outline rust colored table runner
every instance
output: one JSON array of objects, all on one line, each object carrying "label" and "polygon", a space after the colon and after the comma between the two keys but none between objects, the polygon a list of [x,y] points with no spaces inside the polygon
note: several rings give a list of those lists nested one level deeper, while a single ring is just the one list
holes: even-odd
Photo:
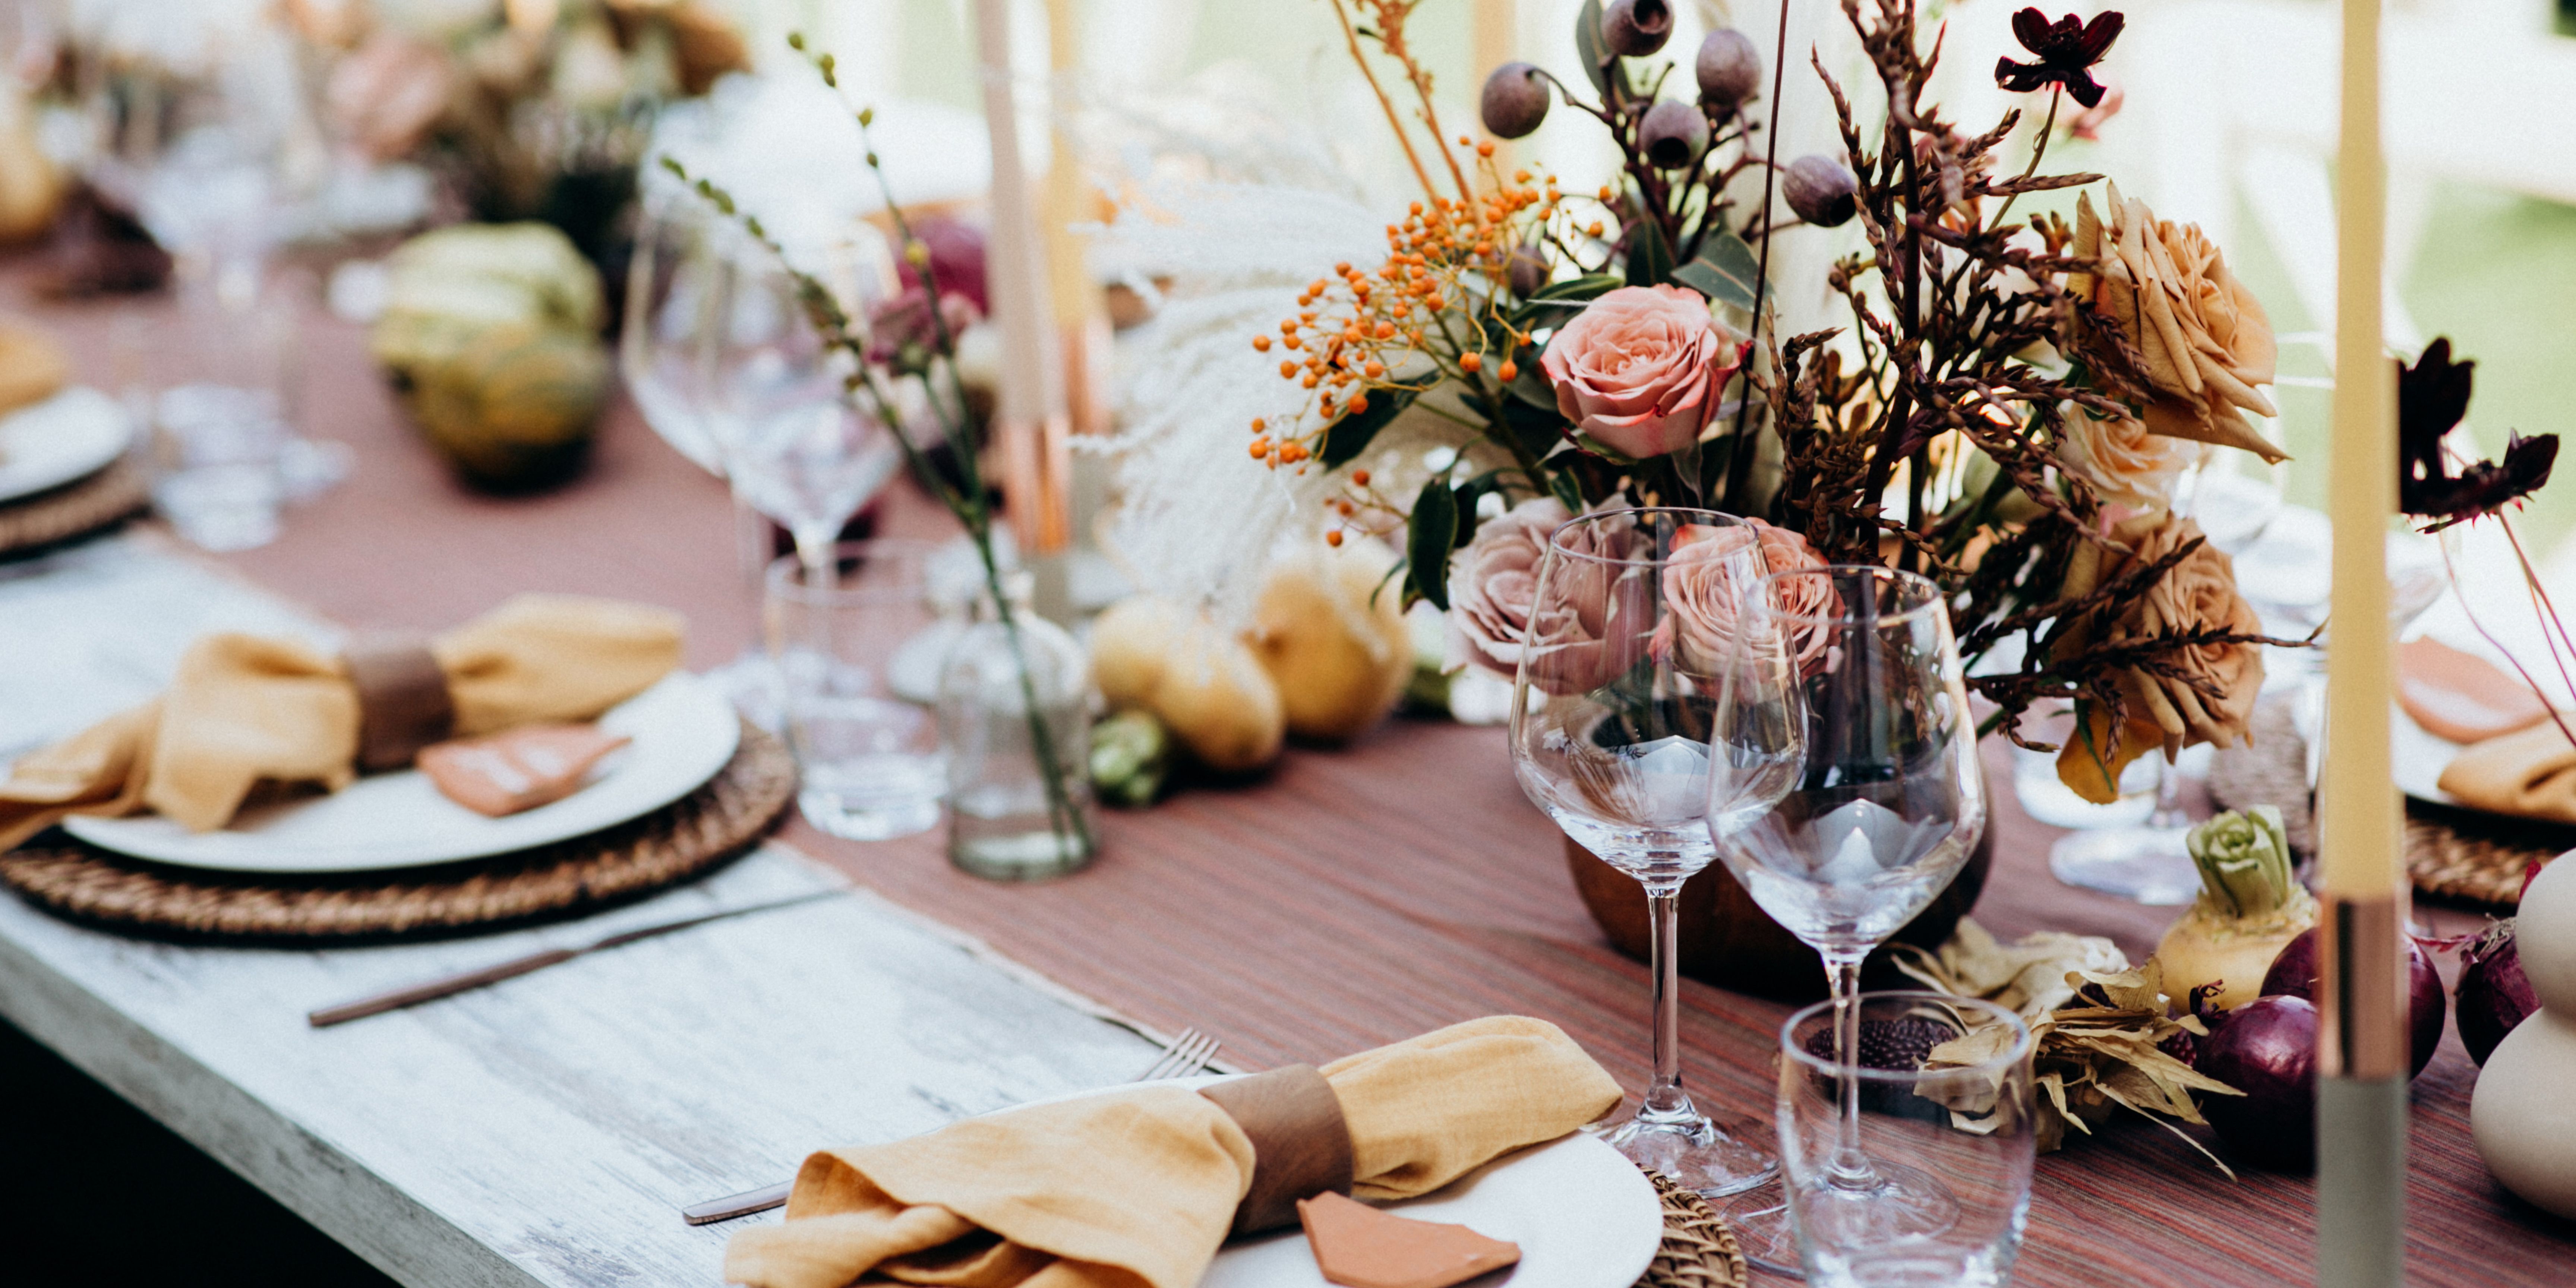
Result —
[{"label": "rust colored table runner", "polygon": [[[969,933],[1053,979],[1154,1025],[1205,1027],[1247,1068],[1316,1060],[1490,1012],[1526,1012],[1561,1024],[1631,1088],[1644,1084],[1648,1040],[1646,968],[1610,949],[1577,900],[1554,827],[1515,788],[1500,731],[1397,719],[1344,752],[1295,750],[1255,785],[1188,792],[1150,811],[1105,815],[1103,860],[1074,878],[1029,887],[988,884],[948,868],[935,835],[873,845],[843,842],[791,821],[786,838],[899,902]],[[462,490],[399,416],[354,327],[314,316],[305,323],[302,419],[308,434],[348,442],[358,462],[348,482],[287,516],[279,541],[222,561],[266,586],[351,626],[426,629],[465,618],[518,591],[579,592],[662,603],[690,614],[689,665],[721,664],[753,638],[754,604],[736,565],[725,488],[660,443],[627,403],[608,414],[591,468],[568,487],[536,498],[492,499]],[[2253,1172],[2233,1184],[2163,1131],[2130,1122],[2040,1160],[2020,1283],[2262,1286],[2313,1282],[2313,1182]],[[2474,1067],[2452,1035],[2415,1087],[2408,1246],[2410,1282],[2487,1286],[2576,1282],[2576,1231],[2511,1199],[2484,1174],[2467,1132]],[[2052,831],[2017,812],[1999,747],[1990,747],[1997,860],[1976,917],[2007,938],[2039,927],[2108,935],[2141,960],[2174,914],[2060,886],[2045,866]],[[1768,1138],[1771,1044],[1786,1007],[1684,982],[1685,1079],[1702,1105]],[[46,309],[89,381],[115,382],[110,335],[119,307],[166,320],[167,304]],[[937,531],[935,508],[894,496],[887,522],[897,530]],[[2425,908],[2418,915],[2446,929],[2477,924],[2477,917]],[[24,311],[23,282],[6,285]]]}]

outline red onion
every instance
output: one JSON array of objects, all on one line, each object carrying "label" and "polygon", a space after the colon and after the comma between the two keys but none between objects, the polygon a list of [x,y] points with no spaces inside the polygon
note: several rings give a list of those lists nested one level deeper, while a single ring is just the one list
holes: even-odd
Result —
[{"label": "red onion", "polygon": [[2236,1097],[2207,1092],[2197,1098],[2202,1112],[2222,1139],[2246,1160],[2279,1170],[2307,1172],[2314,1169],[2317,1017],[2314,1005],[2303,998],[2283,995],[2262,997],[2229,1011],[2209,1038],[2199,1042],[2198,1071],[2246,1094]]},{"label": "red onion", "polygon": [[[2410,1077],[2421,1073],[2438,1047],[2448,1000],[2431,957],[2411,935],[2407,939],[2409,977],[2411,1060]],[[2290,941],[2276,957],[2261,983],[2260,993],[2265,996],[2291,996],[2314,1002],[2317,989],[2317,931],[2311,928]]]},{"label": "red onion", "polygon": [[2458,1026],[2462,1040],[2475,1062],[2481,1066],[2499,1042],[2539,1005],[2520,965],[2512,918],[2494,923],[2461,951],[2462,967],[2457,988]]}]

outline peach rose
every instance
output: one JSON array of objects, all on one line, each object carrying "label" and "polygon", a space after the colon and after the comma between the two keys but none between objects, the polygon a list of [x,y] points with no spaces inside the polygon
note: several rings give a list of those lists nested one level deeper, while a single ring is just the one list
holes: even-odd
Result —
[{"label": "peach rose", "polygon": [[[2248,721],[2263,679],[2261,645],[2250,643],[2200,644],[2163,655],[2179,676],[2132,668],[2119,677],[2125,713],[2117,753],[2108,755],[2109,713],[2087,704],[2087,724],[2060,749],[2059,778],[2085,798],[2106,803],[2117,799],[2119,776],[2131,760],[2160,747],[2170,753],[2202,742],[2224,747],[2250,741]],[[2067,655],[2095,645],[2214,630],[2247,635],[2261,634],[2260,618],[2237,590],[2229,557],[2205,542],[2096,631],[2072,631],[2060,652]],[[2111,536],[2135,551],[2127,555],[2085,544],[2070,561],[2062,595],[2079,596],[2131,568],[2160,560],[2203,533],[2191,519],[2151,513],[2115,526]]]},{"label": "peach rose", "polygon": [[[1560,556],[1559,581],[1545,604],[1538,603],[1538,578],[1551,535],[1573,516],[1551,497],[1528,500],[1481,526],[1467,547],[1451,556],[1446,664],[1451,669],[1464,665],[1510,681],[1527,657],[1533,685],[1548,693],[1582,693],[1598,686],[1632,661],[1641,644],[1613,625],[1642,611],[1625,603],[1642,596],[1622,588],[1624,566]],[[1623,523],[1590,525],[1567,532],[1566,549],[1576,554],[1624,559],[1634,530]]]},{"label": "peach rose", "polygon": [[2059,456],[2062,466],[2088,483],[2106,501],[2148,511],[2170,507],[2174,479],[2206,449],[2199,443],[2155,433],[2139,420],[2129,417],[2101,418],[2082,406],[2069,404],[2063,425]]},{"label": "peach rose", "polygon": [[1722,389],[1741,364],[1746,343],[1711,317],[1706,299],[1685,287],[1624,287],[1602,295],[1558,330],[1540,359],[1562,414],[1579,432],[1616,451],[1640,459],[1670,453],[1697,440],[1717,408]]},{"label": "peach rose", "polygon": [[[2142,201],[2122,199],[2115,183],[2108,190],[2108,217],[2097,215],[2089,195],[2079,198],[2073,253],[2099,262],[2099,272],[2071,274],[2068,288],[2116,320],[2146,364],[2130,376],[2155,394],[2141,414],[2147,429],[2153,433],[2242,448],[2276,462],[2285,457],[2244,419],[2247,412],[2271,418],[2277,411],[2257,386],[2273,382],[2278,351],[2266,316],[2252,293],[2228,270],[2218,247],[2196,226],[2159,221]],[[2097,361],[2111,361],[2106,345],[2086,345]]]},{"label": "peach rose", "polygon": [[[1677,532],[1662,576],[1668,616],[1657,628],[1657,656],[1671,655],[1682,670],[1701,675],[1716,674],[1735,650],[1742,597],[1766,574],[1824,567],[1800,534],[1751,518],[1738,525],[1691,525]],[[1812,615],[1829,610],[1834,591],[1829,581],[1821,578],[1788,582],[1797,601],[1783,606],[1793,612]],[[1824,651],[1830,632],[1810,630],[1796,645],[1796,660],[1803,669]]]}]

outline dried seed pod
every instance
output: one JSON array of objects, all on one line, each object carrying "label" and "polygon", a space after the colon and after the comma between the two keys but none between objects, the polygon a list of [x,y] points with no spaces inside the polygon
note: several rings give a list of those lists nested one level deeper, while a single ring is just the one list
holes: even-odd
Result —
[{"label": "dried seed pod", "polygon": [[1535,65],[1512,61],[1497,68],[1488,78],[1481,92],[1480,113],[1485,130],[1501,138],[1514,139],[1526,136],[1540,127],[1550,109],[1551,85]]},{"label": "dried seed pod", "polygon": [[1623,57],[1641,57],[1651,55],[1661,49],[1671,34],[1673,23],[1671,8],[1665,0],[1615,0],[1603,15],[1602,42],[1612,54]]},{"label": "dried seed pod", "polygon": [[1709,140],[1709,125],[1703,112],[1695,105],[1669,100],[1656,104],[1648,110],[1639,128],[1639,144],[1649,163],[1661,169],[1678,169],[1690,165],[1701,155]]},{"label": "dried seed pod", "polygon": [[1805,223],[1820,227],[1835,227],[1852,219],[1856,213],[1856,179],[1850,170],[1831,157],[1811,154],[1791,162],[1781,173],[1781,192],[1788,205]]},{"label": "dried seed pod", "polygon": [[1532,243],[1525,243],[1513,249],[1507,262],[1507,283],[1514,296],[1526,299],[1548,284],[1549,266],[1539,247]]},{"label": "dried seed pod", "polygon": [[1702,104],[1723,112],[1735,112],[1757,94],[1762,70],[1762,57],[1755,43],[1738,29],[1722,28],[1707,33],[1695,58],[1695,73]]}]

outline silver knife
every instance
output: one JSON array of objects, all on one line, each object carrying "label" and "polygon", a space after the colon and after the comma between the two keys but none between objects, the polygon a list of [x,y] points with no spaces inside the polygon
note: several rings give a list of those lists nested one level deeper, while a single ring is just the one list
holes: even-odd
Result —
[{"label": "silver knife", "polygon": [[841,895],[846,891],[835,889],[709,913],[617,933],[578,947],[547,950],[487,967],[312,1011],[307,1016],[313,1028],[328,1027],[476,989],[588,955],[716,921],[807,903]]}]

